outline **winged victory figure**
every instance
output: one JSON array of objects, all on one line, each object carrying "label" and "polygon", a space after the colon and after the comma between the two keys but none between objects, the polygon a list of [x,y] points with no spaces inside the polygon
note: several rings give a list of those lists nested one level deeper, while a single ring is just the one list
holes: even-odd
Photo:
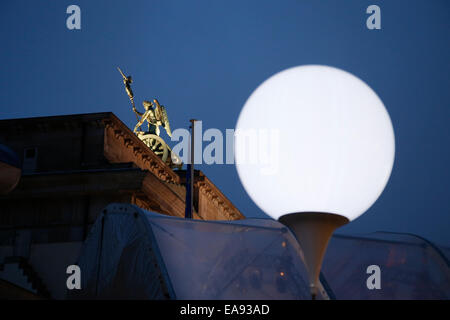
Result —
[{"label": "winged victory figure", "polygon": [[[137,110],[134,103],[134,95],[131,89],[131,84],[133,81],[130,75],[127,78],[120,68],[117,68],[122,76],[126,92],[131,102],[133,111],[136,116],[137,123],[134,129],[134,132],[138,137],[146,145],[166,163],[172,167],[176,167],[181,168],[182,164],[181,160],[170,148],[160,136],[160,125],[165,129],[168,136],[171,138],[172,134],[165,106],[159,104],[158,99],[153,99],[153,101],[143,101],[144,112],[142,113]],[[141,127],[145,122],[146,120],[149,127],[147,131],[142,130]]]},{"label": "winged victory figure", "polygon": [[148,133],[153,134],[160,136],[160,131],[159,127],[162,126],[166,131],[166,132],[170,138],[172,135],[168,118],[167,113],[165,107],[160,105],[156,98],[152,102],[144,100],[143,104],[145,111],[144,113],[139,112],[133,105],[133,110],[140,118],[134,129],[135,134],[139,132],[138,128],[146,121],[148,122]]}]

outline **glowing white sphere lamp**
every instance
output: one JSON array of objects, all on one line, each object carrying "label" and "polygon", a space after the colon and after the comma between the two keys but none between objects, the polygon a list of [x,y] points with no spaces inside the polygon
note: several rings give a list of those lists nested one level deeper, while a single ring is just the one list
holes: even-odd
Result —
[{"label": "glowing white sphere lamp", "polygon": [[239,177],[245,189],[253,201],[266,213],[289,227],[296,236],[302,249],[310,278],[311,294],[315,297],[320,269],[328,242],[334,230],[363,214],[378,198],[387,184],[394,163],[395,143],[393,127],[387,111],[377,94],[364,82],[348,72],[328,66],[307,65],[288,69],[274,75],[260,85],[247,100],[240,114],[235,130],[235,161]]}]

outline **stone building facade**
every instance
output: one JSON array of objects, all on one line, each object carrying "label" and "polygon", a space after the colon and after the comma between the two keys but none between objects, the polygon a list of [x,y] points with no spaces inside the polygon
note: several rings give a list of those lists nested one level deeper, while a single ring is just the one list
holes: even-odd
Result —
[{"label": "stone building facade", "polygon": [[[21,292],[28,297],[32,292],[37,297],[63,298],[65,293],[65,268],[74,262],[85,238],[101,210],[110,203],[117,202],[133,204],[146,210],[184,218],[186,193],[185,182],[186,170],[173,170],[149,149],[131,130],[112,113],[93,113],[76,115],[0,120],[0,144],[6,145],[22,158],[22,175],[18,185],[12,192],[0,196],[0,296],[6,292]],[[194,219],[213,220],[237,220],[245,217],[201,171],[196,171],[194,187]],[[14,291],[11,286],[18,287]]]}]

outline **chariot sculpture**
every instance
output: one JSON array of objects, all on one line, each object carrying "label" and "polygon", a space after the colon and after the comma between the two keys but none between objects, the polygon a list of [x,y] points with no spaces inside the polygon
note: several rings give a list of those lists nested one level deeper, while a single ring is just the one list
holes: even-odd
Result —
[{"label": "chariot sculpture", "polygon": [[[145,110],[142,114],[136,109],[134,101],[134,95],[131,88],[132,78],[131,76],[126,77],[119,67],[118,70],[121,73],[127,94],[128,95],[132,105],[132,109],[136,116],[137,121],[138,121],[133,131],[147,146],[167,164],[172,167],[182,167],[182,160],[175,154],[160,136],[160,125],[164,128],[169,138],[172,135],[166,110],[164,106],[159,104],[158,100],[154,99],[152,101],[143,100],[143,106]],[[142,130],[142,126],[147,121],[147,131]]]}]

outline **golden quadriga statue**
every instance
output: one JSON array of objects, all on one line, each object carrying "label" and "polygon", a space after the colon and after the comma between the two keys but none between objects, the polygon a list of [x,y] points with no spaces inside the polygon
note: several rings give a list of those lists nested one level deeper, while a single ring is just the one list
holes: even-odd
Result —
[{"label": "golden quadriga statue", "polygon": [[[160,136],[160,125],[164,128],[169,138],[172,135],[166,110],[164,106],[160,105],[157,99],[153,99],[153,102],[147,101],[143,101],[144,112],[142,113],[137,110],[134,103],[134,96],[131,89],[132,77],[130,76],[126,77],[118,67],[119,72],[121,73],[127,94],[129,96],[132,106],[134,112],[138,121],[134,129],[134,133],[157,155],[167,164],[172,167],[182,168],[182,161],[176,154],[172,152],[170,148]],[[141,126],[147,121],[147,131],[142,131]]]}]

